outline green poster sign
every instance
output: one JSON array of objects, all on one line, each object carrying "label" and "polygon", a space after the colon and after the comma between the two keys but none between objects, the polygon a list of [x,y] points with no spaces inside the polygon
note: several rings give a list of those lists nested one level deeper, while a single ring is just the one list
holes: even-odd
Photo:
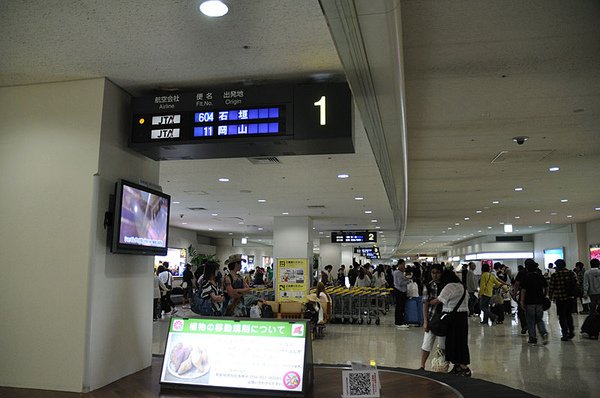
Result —
[{"label": "green poster sign", "polygon": [[215,334],[226,335],[249,336],[276,337],[293,337],[304,338],[306,334],[306,324],[286,321],[233,320],[221,319],[217,318],[211,319],[186,319],[178,318],[171,321],[170,332],[179,333]]}]

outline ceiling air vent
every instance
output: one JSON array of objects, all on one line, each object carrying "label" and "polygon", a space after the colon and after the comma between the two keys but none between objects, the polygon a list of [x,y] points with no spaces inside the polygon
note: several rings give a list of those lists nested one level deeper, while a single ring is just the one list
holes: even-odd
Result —
[{"label": "ceiling air vent", "polygon": [[270,164],[277,164],[281,163],[277,157],[254,157],[250,158],[246,158],[253,164],[261,165]]},{"label": "ceiling air vent", "polygon": [[312,209],[323,209],[327,207],[324,205],[308,205],[307,208]]},{"label": "ceiling air vent", "polygon": [[188,210],[197,211],[204,211],[208,209],[201,207],[191,207],[187,209],[190,209]]}]

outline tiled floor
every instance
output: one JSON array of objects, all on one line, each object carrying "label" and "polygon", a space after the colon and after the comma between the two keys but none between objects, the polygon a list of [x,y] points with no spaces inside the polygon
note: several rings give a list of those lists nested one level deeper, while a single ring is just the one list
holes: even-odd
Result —
[{"label": "tiled floor", "polygon": [[[503,325],[481,326],[478,318],[469,318],[469,339],[473,377],[509,386],[546,398],[558,397],[562,398],[595,397],[600,396],[600,341],[585,339],[578,336],[571,342],[561,342],[559,326],[554,306],[545,315],[549,327],[550,341],[547,346],[527,346],[527,337],[520,335],[520,329],[515,320],[506,319]],[[367,362],[374,359],[381,366],[410,368],[415,369],[419,367],[423,328],[411,328],[407,330],[398,330],[393,326],[393,312],[382,318],[381,325],[329,324],[325,338],[313,341],[313,358],[315,363],[330,364],[346,364],[352,361]],[[169,316],[154,323],[154,336],[153,353],[163,355]],[[574,314],[576,331],[586,316]],[[189,310],[179,309],[178,316],[194,316]]]}]

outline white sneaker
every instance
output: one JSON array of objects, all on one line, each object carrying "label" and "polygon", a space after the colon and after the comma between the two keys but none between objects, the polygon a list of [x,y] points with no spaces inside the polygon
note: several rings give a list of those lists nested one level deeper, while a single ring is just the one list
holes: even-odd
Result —
[{"label": "white sneaker", "polygon": [[409,329],[409,325],[405,324],[401,325],[396,325],[396,328],[402,330],[404,330]]}]

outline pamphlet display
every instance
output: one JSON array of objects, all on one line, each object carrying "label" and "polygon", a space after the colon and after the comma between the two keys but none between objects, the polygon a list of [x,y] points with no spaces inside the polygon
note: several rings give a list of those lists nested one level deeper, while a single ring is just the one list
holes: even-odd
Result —
[{"label": "pamphlet display", "polygon": [[276,293],[276,301],[296,301],[303,302],[308,294],[309,284],[308,259],[304,258],[294,259],[281,258],[277,260]]},{"label": "pamphlet display", "polygon": [[160,380],[162,386],[172,388],[190,388],[208,391],[217,391],[249,394],[287,396],[305,396],[312,385],[312,349],[308,324],[303,320],[290,321],[259,319],[210,318],[172,318],[168,335]]}]

